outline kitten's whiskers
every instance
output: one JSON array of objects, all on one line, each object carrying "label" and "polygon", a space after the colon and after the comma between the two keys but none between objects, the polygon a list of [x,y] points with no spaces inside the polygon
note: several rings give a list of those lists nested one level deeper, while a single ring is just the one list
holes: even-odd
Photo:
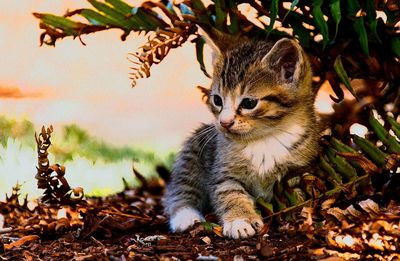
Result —
[{"label": "kitten's whiskers", "polygon": [[288,151],[290,151],[290,148],[289,148],[280,140],[278,138],[272,134],[271,135],[277,142],[278,140],[278,144],[279,143]]},{"label": "kitten's whiskers", "polygon": [[206,128],[201,131],[195,135],[192,141],[197,143],[198,139],[200,144],[205,138],[210,133],[214,130],[214,126],[210,126]]},{"label": "kitten's whiskers", "polygon": [[214,138],[219,134],[216,132],[212,132],[214,133],[208,133],[207,135],[207,139],[203,142],[205,143],[201,144],[201,147],[198,154],[199,158],[201,158],[201,156],[207,144]]}]

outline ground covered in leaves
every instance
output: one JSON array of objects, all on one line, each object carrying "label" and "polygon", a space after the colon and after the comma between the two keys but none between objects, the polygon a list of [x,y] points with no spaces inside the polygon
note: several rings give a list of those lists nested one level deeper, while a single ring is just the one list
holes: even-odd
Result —
[{"label": "ground covered in leaves", "polygon": [[180,260],[337,260],[357,260],[361,259],[380,260],[398,260],[400,256],[398,252],[400,245],[400,206],[392,201],[385,209],[381,208],[371,199],[362,200],[345,208],[332,207],[336,200],[326,200],[318,207],[306,207],[289,217],[266,220],[263,235],[249,239],[237,240],[226,239],[221,236],[221,227],[213,223],[216,219],[211,215],[207,217],[208,222],[196,225],[191,231],[181,234],[170,234],[162,211],[161,200],[165,180],[157,179],[143,183],[141,187],[134,190],[127,188],[122,192],[111,197],[82,199],[74,203],[54,205],[18,201],[18,186],[5,202],[0,202],[0,259],[6,260]]}]

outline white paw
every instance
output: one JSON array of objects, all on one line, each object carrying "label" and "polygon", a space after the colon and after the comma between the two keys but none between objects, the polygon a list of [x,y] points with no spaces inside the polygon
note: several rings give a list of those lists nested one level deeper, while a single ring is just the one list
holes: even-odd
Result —
[{"label": "white paw", "polygon": [[256,232],[261,230],[263,226],[263,223],[261,219],[255,219],[251,221],[248,219],[241,218],[243,219],[236,219],[232,221],[224,221],[223,230],[224,237],[225,236],[230,237],[235,239],[253,237],[256,233]]},{"label": "white paw", "polygon": [[204,217],[198,211],[193,208],[189,207],[185,207],[178,210],[176,213],[171,216],[169,224],[170,224],[170,228],[172,232],[182,232],[186,230],[197,222],[201,222],[205,221]]}]

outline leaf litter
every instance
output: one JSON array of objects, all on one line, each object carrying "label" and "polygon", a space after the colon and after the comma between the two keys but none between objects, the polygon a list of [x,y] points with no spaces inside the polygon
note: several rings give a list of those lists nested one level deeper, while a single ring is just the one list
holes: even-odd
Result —
[{"label": "leaf litter", "polygon": [[[159,177],[148,180],[137,170],[133,167],[133,175],[142,183],[138,188],[132,188],[124,181],[125,189],[116,195],[104,197],[85,197],[83,188],[72,188],[68,185],[66,168],[58,164],[50,164],[47,150],[51,144],[50,140],[53,127],[43,128],[40,134],[36,136],[38,151],[38,164],[36,178],[38,182],[38,188],[44,190],[43,195],[40,199],[30,202],[25,198],[21,200],[19,196],[20,184],[16,185],[4,202],[0,202],[0,259],[5,260],[186,260],[367,260],[398,260],[400,244],[400,206],[396,198],[389,199],[387,194],[393,193],[393,184],[390,189],[387,184],[375,188],[379,193],[371,194],[358,192],[366,186],[359,186],[352,180],[351,186],[335,183],[334,193],[329,193],[322,180],[307,172],[304,185],[312,188],[308,193],[314,193],[314,199],[299,202],[295,207],[273,213],[273,205],[260,201],[258,206],[264,217],[265,225],[260,235],[251,239],[234,240],[223,238],[222,229],[214,215],[206,215],[206,222],[198,223],[187,233],[175,234],[168,233],[167,218],[163,212],[162,197],[170,172],[163,166],[156,167]],[[397,154],[390,154],[391,162],[378,171],[373,164],[364,158],[353,153],[337,154],[354,161],[374,175],[384,175],[384,171],[391,171],[392,176],[396,175],[393,165],[398,166]],[[289,189],[298,186],[301,182],[291,179]],[[284,188],[284,194],[289,195],[292,190]],[[277,200],[284,200],[278,195]],[[368,189],[371,184],[366,181]]]}]

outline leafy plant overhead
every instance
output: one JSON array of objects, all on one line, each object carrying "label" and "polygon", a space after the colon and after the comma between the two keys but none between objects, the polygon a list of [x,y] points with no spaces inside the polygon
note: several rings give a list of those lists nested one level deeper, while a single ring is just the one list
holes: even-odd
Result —
[{"label": "leafy plant overhead", "polygon": [[[173,1],[164,0],[158,1],[146,1],[138,6],[134,6],[122,0],[86,0],[92,5],[91,9],[87,8],[70,11],[63,16],[58,16],[51,14],[33,13],[40,21],[40,27],[44,30],[40,38],[40,44],[55,45],[56,41],[68,36],[77,37],[82,41],[82,35],[116,28],[124,31],[120,39],[125,40],[131,31],[138,32],[151,33],[148,43],[142,46],[138,52],[134,53],[134,65],[132,75],[132,85],[136,84],[137,79],[150,76],[150,67],[162,61],[172,48],[176,48],[189,41],[195,43],[197,59],[203,72],[207,73],[204,66],[203,55],[204,42],[198,33],[198,25],[206,31],[215,29],[230,34],[240,34],[252,37],[266,37],[272,39],[285,36],[295,37],[309,54],[318,86],[328,79],[337,97],[331,97],[336,101],[343,100],[344,94],[339,84],[340,82],[355,95],[349,78],[357,78],[381,81],[392,90],[398,89],[400,70],[400,3],[395,0],[331,0],[281,1],[277,0],[248,1],[222,0],[204,1],[199,0]],[[84,18],[87,22],[83,23],[80,18]]]}]

